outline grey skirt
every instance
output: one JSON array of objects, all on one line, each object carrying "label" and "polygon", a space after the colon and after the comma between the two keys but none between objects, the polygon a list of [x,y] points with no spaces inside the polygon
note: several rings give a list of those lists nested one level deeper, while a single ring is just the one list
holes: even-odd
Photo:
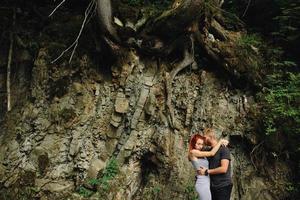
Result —
[{"label": "grey skirt", "polygon": [[210,200],[212,199],[211,195],[210,186],[210,180],[209,176],[205,176],[197,175],[197,179],[195,183],[195,188],[198,194],[198,199],[201,200]]}]

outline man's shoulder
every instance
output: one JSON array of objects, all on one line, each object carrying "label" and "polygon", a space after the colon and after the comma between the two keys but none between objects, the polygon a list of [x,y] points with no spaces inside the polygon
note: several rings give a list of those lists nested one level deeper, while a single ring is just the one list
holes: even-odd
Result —
[{"label": "man's shoulder", "polygon": [[229,148],[223,145],[220,147],[220,151],[226,151],[230,152]]},{"label": "man's shoulder", "polygon": [[226,159],[229,159],[230,161],[230,151],[228,147],[222,146],[220,147],[220,151],[221,157],[222,157]]}]

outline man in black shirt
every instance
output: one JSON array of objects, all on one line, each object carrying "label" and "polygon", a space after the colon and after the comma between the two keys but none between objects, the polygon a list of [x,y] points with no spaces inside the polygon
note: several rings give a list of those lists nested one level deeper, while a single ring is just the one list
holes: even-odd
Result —
[{"label": "man in black shirt", "polygon": [[[231,171],[231,163],[230,152],[228,148],[224,146],[221,146],[220,148],[215,155],[215,156],[208,158],[209,160],[209,169],[204,169],[200,170],[200,174],[210,175],[211,187],[212,200],[229,200],[230,198],[232,188]],[[214,130],[210,128],[204,130],[204,135],[206,139],[205,143],[206,142],[209,145],[213,147],[218,143]]]}]

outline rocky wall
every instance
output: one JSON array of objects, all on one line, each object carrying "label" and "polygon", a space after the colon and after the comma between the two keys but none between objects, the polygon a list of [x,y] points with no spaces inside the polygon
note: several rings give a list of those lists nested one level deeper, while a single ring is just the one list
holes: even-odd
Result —
[{"label": "rocky wall", "polygon": [[[273,178],[262,176],[251,161],[249,151],[246,147],[249,141],[255,141],[255,135],[249,132],[252,123],[245,118],[254,103],[253,97],[247,93],[233,88],[228,82],[229,80],[209,70],[209,66],[200,66],[194,69],[188,68],[177,75],[172,84],[172,104],[175,111],[176,127],[171,124],[170,112],[166,107],[166,98],[165,73],[173,66],[168,63],[160,63],[155,59],[143,58],[134,51],[129,51],[112,66],[112,79],[105,78],[106,74],[101,74],[87,54],[77,58],[72,65],[65,63],[59,65],[51,64],[47,47],[40,49],[33,66],[29,97],[22,106],[11,110],[1,128],[0,143],[0,174],[1,198],[8,199],[35,199],[85,199],[174,199],[190,199],[195,197],[193,186],[195,173],[187,158],[187,146],[190,135],[207,127],[215,127],[219,136],[228,138],[231,142],[234,187],[231,199],[281,199],[285,196],[284,186],[287,176],[283,171],[288,169],[284,163],[279,161],[273,165],[277,170]],[[98,185],[98,190],[91,186],[91,180],[98,180],[112,158],[116,159],[119,170],[109,182],[109,188],[103,192],[103,188]]]}]

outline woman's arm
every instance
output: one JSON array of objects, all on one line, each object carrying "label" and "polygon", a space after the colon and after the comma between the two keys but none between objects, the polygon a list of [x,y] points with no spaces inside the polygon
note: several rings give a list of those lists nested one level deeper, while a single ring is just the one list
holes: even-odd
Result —
[{"label": "woman's arm", "polygon": [[203,151],[197,150],[195,149],[191,150],[192,155],[196,157],[210,157],[214,156],[219,149],[222,144],[228,144],[228,141],[223,139],[219,140],[219,141],[216,146],[212,147],[214,148],[209,151]]}]

